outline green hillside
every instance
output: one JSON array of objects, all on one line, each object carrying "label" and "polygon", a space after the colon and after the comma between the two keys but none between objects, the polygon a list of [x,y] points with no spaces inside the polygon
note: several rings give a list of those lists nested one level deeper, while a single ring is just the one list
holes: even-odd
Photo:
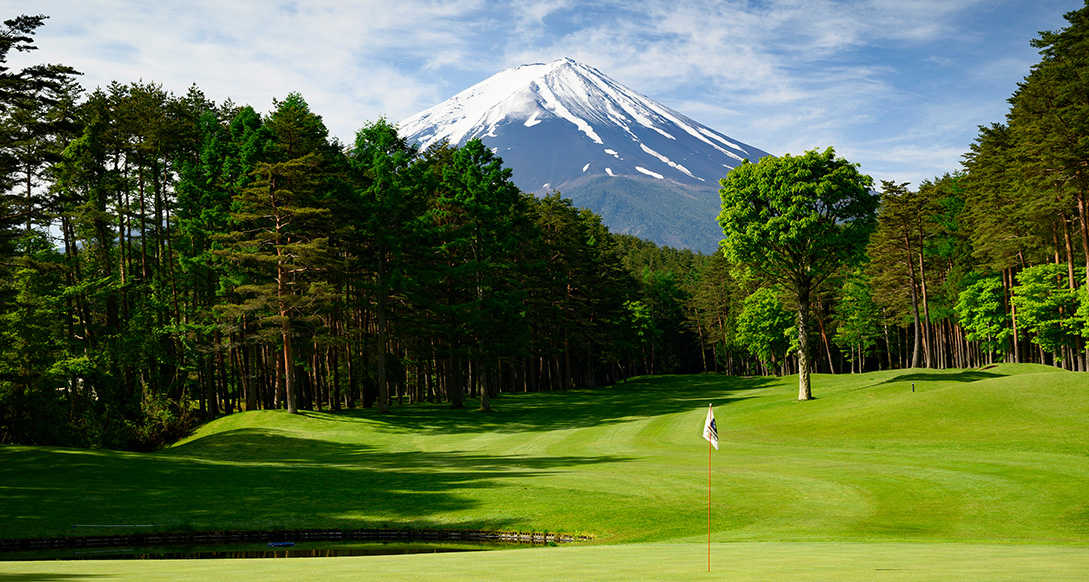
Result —
[{"label": "green hillside", "polygon": [[816,377],[814,402],[794,402],[794,379],[699,376],[642,378],[606,389],[505,396],[495,402],[499,412],[454,411],[438,405],[397,408],[384,418],[370,411],[289,415],[276,410],[237,414],[209,423],[184,442],[155,454],[21,447],[0,447],[0,519],[5,537],[68,535],[76,524],[155,524],[157,529],[247,529],[331,527],[462,528],[552,531],[593,535],[600,542],[697,542],[705,536],[708,446],[700,436],[707,402],[714,403],[722,445],[712,456],[714,541],[842,541],[847,540],[1089,543],[1089,433],[1089,386],[1083,374],[1059,372],[1045,366],[1006,366],[980,371],[917,370]]},{"label": "green hillside", "polygon": [[672,183],[664,184],[660,180],[625,176],[596,176],[562,184],[559,188],[563,195],[580,207],[593,209],[603,220],[611,232],[638,236],[664,246],[691,249],[706,253],[715,253],[722,236],[722,229],[715,220],[721,205],[717,184],[701,188]]}]

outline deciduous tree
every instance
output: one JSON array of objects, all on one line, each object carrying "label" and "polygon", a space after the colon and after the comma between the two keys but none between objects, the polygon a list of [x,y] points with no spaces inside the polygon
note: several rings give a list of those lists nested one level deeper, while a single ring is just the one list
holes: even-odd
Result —
[{"label": "deciduous tree", "polygon": [[864,256],[866,242],[876,223],[877,195],[870,190],[873,179],[859,172],[857,165],[836,156],[832,147],[822,151],[811,150],[800,156],[766,157],[755,164],[746,162],[734,169],[721,182],[722,211],[718,218],[724,233],[723,249],[728,257],[754,274],[778,285],[792,294],[797,303],[799,378],[799,400],[811,399],[808,327],[810,300],[817,285],[842,267],[857,264]]}]

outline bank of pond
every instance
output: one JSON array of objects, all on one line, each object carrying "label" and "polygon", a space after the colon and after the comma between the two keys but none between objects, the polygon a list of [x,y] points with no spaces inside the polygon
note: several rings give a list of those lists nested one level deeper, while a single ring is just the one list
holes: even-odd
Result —
[{"label": "bank of pond", "polygon": [[65,537],[0,540],[0,561],[97,560],[142,560],[312,558],[482,551],[536,547],[579,541],[587,538],[565,534],[466,530],[278,530],[246,532],[182,532],[109,535],[81,535]]}]

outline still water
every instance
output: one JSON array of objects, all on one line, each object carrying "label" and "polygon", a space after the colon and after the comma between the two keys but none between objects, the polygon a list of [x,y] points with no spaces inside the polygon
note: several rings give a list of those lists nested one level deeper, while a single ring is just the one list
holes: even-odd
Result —
[{"label": "still water", "polygon": [[32,551],[0,552],[0,561],[36,560],[102,560],[125,559],[230,559],[364,556],[478,551],[531,547],[531,544],[504,543],[469,543],[465,542],[445,543],[429,543],[325,542],[299,542],[289,547],[275,547],[262,543],[230,544],[206,546],[175,546],[87,549],[89,548]]}]

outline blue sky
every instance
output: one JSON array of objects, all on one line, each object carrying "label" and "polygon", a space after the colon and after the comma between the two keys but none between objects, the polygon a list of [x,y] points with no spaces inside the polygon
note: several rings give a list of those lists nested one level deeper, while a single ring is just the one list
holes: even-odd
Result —
[{"label": "blue sky", "polygon": [[335,135],[348,142],[365,122],[384,116],[395,122],[435,104],[505,68],[568,56],[598,69],[624,85],[736,139],[778,155],[830,146],[876,179],[917,183],[957,170],[980,125],[1004,120],[1009,96],[1039,57],[1029,43],[1041,31],[1064,27],[1063,13],[1084,7],[1083,0],[741,0],[708,1],[624,0],[611,1],[369,0],[256,1],[0,0],[4,19],[26,12],[51,16],[37,35],[38,52],[11,56],[16,67],[37,62],[65,63],[85,73],[80,82],[88,89],[116,82],[153,81],[180,95],[195,83],[215,102],[228,98],[267,112],[273,100],[298,90]]}]

